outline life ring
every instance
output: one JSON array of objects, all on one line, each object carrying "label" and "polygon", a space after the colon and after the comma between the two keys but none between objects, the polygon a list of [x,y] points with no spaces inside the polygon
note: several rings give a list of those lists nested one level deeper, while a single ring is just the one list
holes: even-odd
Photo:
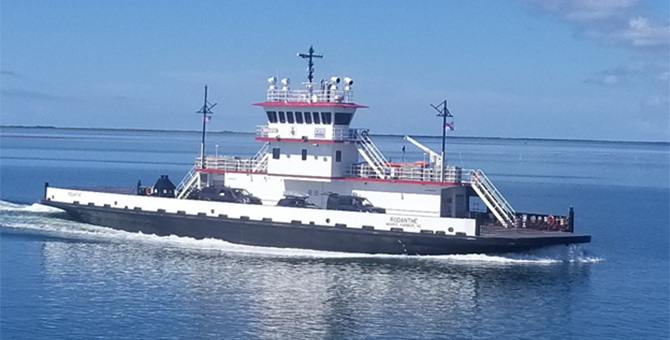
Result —
[{"label": "life ring", "polygon": [[554,216],[553,215],[549,215],[547,218],[547,223],[548,225],[553,227],[554,226],[556,221]]},{"label": "life ring", "polygon": [[151,196],[153,192],[153,188],[150,186],[148,187],[146,187],[145,192],[147,196]]}]

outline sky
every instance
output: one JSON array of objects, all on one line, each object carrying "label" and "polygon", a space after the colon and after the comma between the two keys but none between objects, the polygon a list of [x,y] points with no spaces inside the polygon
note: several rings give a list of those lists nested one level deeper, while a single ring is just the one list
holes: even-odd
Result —
[{"label": "sky", "polygon": [[250,104],[265,101],[268,76],[289,77],[295,87],[306,79],[306,62],[295,55],[312,45],[324,58],[315,61],[315,79],[351,76],[356,103],[370,106],[359,110],[351,125],[378,133],[440,136],[442,125],[431,105],[447,100],[456,127],[450,136],[658,141],[670,141],[670,71],[670,9],[667,0],[592,0],[348,1],[171,1],[1,0],[0,5],[0,125],[198,130],[202,120],[195,113],[202,105],[204,86],[208,84],[210,101],[218,103],[208,130],[249,131],[267,122],[262,109]]}]

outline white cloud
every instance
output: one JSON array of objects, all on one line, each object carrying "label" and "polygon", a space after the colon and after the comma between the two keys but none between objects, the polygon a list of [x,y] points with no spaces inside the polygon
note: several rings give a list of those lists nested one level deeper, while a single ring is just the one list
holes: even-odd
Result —
[{"label": "white cloud", "polygon": [[576,24],[578,29],[578,35],[596,40],[604,43],[617,45],[635,49],[656,49],[666,54],[670,43],[670,27],[667,22],[659,22],[645,13],[643,4],[636,0],[525,0],[563,19]]}]

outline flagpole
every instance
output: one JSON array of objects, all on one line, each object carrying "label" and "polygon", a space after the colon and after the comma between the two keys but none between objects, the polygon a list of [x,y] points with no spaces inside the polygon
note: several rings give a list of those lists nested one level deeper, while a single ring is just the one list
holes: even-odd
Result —
[{"label": "flagpole", "polygon": [[[206,165],[205,164],[205,146],[206,124],[207,116],[206,111],[208,110],[203,110],[203,118],[202,131],[201,152],[201,169],[205,169]],[[207,85],[205,85],[204,104],[203,108],[207,108]]]},{"label": "flagpole", "polygon": [[430,104],[438,112],[437,116],[443,118],[442,127],[442,148],[440,166],[440,181],[444,181],[445,177],[446,161],[445,159],[446,155],[446,135],[447,121],[447,117],[453,117],[449,111],[447,107],[447,101],[446,99],[437,106]]},{"label": "flagpole", "polygon": [[205,85],[204,104],[202,108],[196,114],[203,114],[202,134],[201,149],[200,157],[201,163],[201,169],[206,169],[205,160],[205,143],[206,129],[206,125],[210,116],[214,113],[210,110],[218,103],[210,104],[207,99],[208,89],[207,85]]}]

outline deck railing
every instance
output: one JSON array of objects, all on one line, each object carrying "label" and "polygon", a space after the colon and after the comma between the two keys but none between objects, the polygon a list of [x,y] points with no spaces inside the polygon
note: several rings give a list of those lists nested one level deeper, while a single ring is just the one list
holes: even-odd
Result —
[{"label": "deck railing", "polygon": [[[243,158],[232,156],[219,156],[207,155],[205,158],[205,169],[225,171],[266,173],[267,169],[267,164],[262,164],[267,162],[267,158]],[[202,164],[199,156],[195,160],[196,165]]]},{"label": "deck railing", "polygon": [[[444,177],[440,176],[440,167],[431,167],[420,164],[409,163],[407,164],[399,164],[391,165],[385,168],[386,173],[384,175],[385,179],[410,181],[419,182],[442,182],[460,184],[470,184],[470,175],[475,171],[471,169],[465,169],[457,167],[447,167],[444,171]],[[351,166],[348,172],[348,176],[354,178],[369,178],[374,179],[379,177],[375,169],[368,164],[356,164]]]},{"label": "deck railing", "polygon": [[269,89],[267,92],[267,101],[272,102],[304,102],[308,103],[321,102],[352,103],[353,101],[353,90],[309,90],[283,89]]}]

